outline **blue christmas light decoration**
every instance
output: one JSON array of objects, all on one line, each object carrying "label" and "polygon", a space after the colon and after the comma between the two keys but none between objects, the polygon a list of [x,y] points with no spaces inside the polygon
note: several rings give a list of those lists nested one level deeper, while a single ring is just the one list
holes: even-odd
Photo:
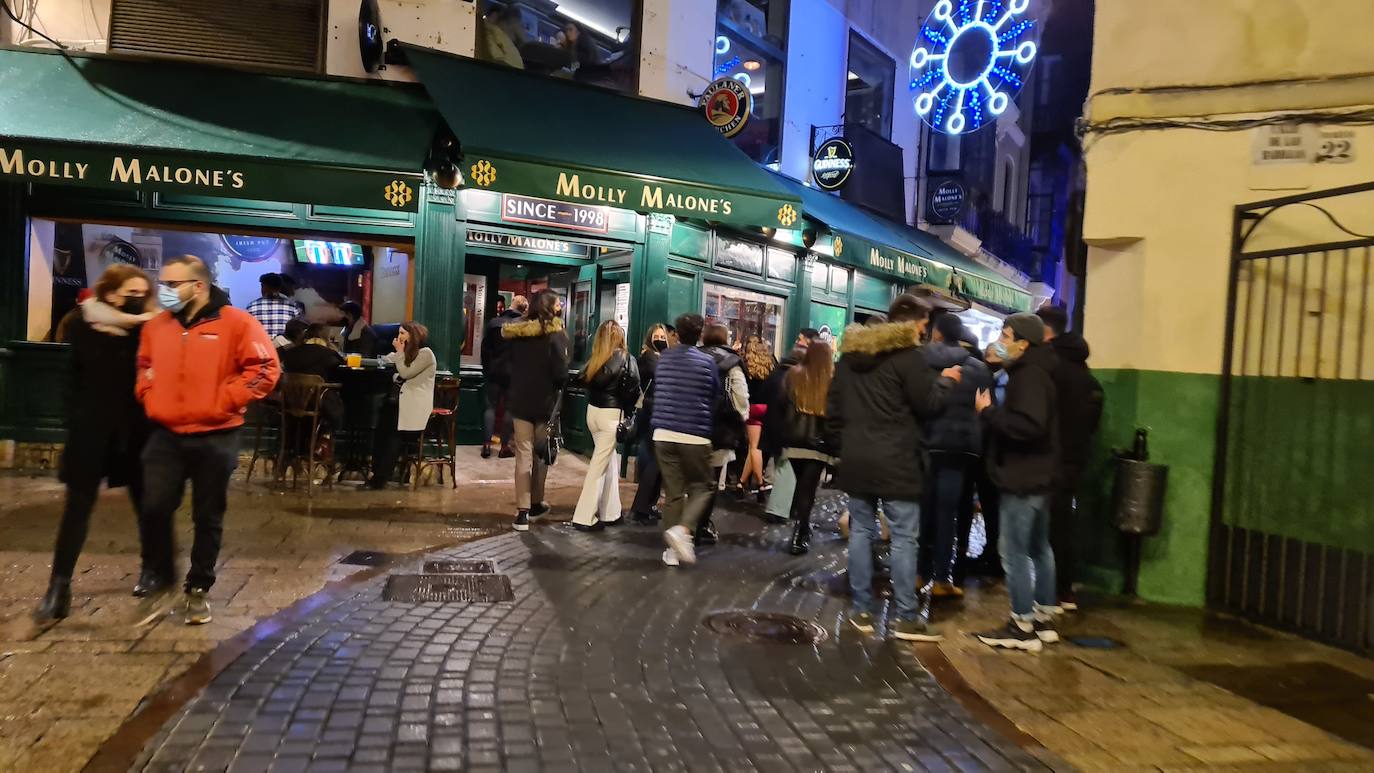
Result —
[{"label": "blue christmas light decoration", "polygon": [[940,0],[922,27],[919,40],[911,55],[909,87],[916,113],[936,131],[957,135],[976,131],[989,119],[1001,115],[1024,83],[1038,49],[1033,39],[1035,21],[1024,17],[1029,8],[1029,0],[944,0]]}]

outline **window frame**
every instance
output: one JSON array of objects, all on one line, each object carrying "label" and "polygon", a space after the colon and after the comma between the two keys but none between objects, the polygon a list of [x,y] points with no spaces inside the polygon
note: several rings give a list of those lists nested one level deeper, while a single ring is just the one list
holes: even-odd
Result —
[{"label": "window frame", "polygon": [[[857,29],[850,27],[846,56],[846,65],[844,74],[845,92],[845,124],[854,123],[862,125],[881,136],[884,140],[891,141],[895,114],[896,72],[897,60],[885,52]],[[889,63],[886,80],[886,92],[883,96],[883,116],[881,130],[876,130],[853,117],[849,111],[849,72],[859,73],[854,69],[854,55],[856,47],[862,51],[864,56],[870,56],[875,60],[881,60]]]}]

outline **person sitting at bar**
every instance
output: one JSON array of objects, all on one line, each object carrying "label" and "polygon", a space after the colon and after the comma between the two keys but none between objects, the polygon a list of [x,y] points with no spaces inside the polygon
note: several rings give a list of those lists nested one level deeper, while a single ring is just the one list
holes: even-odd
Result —
[{"label": "person sitting at bar", "polygon": [[363,317],[362,308],[358,303],[350,301],[342,305],[341,310],[344,314],[343,343],[343,353],[348,354],[358,354],[365,358],[374,358],[378,355],[379,343],[375,332]]},{"label": "person sitting at bar", "polygon": [[[331,381],[334,370],[344,364],[344,358],[328,344],[328,329],[325,325],[317,323],[308,326],[299,345],[291,346],[279,352],[284,374],[316,375],[327,381]],[[322,415],[331,431],[339,429],[343,423],[344,409],[342,399],[337,390],[330,390],[325,395],[320,407]]]},{"label": "person sitting at bar", "polygon": [[279,355],[285,350],[303,344],[310,325],[303,318],[297,317],[288,322],[282,334],[273,338],[273,344]]}]

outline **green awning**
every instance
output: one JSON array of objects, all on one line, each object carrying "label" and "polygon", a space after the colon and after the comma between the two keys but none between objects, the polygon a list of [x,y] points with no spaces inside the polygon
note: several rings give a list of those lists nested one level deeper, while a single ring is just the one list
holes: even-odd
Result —
[{"label": "green awning", "polygon": [[682,106],[620,94],[598,88],[406,45],[409,62],[458,138],[464,154],[462,169],[465,184],[475,188],[744,225],[790,228],[800,221],[800,200],[714,128],[696,111]]},{"label": "green awning", "polygon": [[906,282],[939,288],[952,295],[1016,311],[1030,310],[1031,298],[1028,293],[1011,285],[990,270],[976,264],[931,234],[874,215],[836,196],[819,191],[777,174],[778,179],[799,193],[807,218],[831,231],[831,252],[837,261],[873,273],[883,274]]},{"label": "green awning", "polygon": [[42,183],[145,189],[211,196],[417,211],[423,162],[441,120],[420,89],[403,86],[251,74],[187,64],[152,64],[118,59],[73,57],[50,52],[0,50],[0,176]]}]

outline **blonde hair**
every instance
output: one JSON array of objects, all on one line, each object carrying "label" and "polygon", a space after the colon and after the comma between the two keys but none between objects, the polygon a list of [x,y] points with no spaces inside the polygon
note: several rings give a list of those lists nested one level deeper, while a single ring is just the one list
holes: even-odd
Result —
[{"label": "blonde hair", "polygon": [[616,351],[625,351],[625,335],[619,324],[614,320],[607,320],[600,325],[596,333],[592,353],[588,361],[586,375],[588,379],[594,377],[606,364]]},{"label": "blonde hair", "polygon": [[774,359],[771,346],[758,336],[751,335],[747,340],[744,353],[744,359],[747,375],[756,381],[767,378],[772,372],[774,365]]},{"label": "blonde hair", "polygon": [[826,402],[829,389],[834,373],[834,364],[831,346],[827,343],[817,340],[808,347],[805,356],[799,364],[790,369],[786,378],[788,393],[798,413],[823,417],[826,415]]}]

